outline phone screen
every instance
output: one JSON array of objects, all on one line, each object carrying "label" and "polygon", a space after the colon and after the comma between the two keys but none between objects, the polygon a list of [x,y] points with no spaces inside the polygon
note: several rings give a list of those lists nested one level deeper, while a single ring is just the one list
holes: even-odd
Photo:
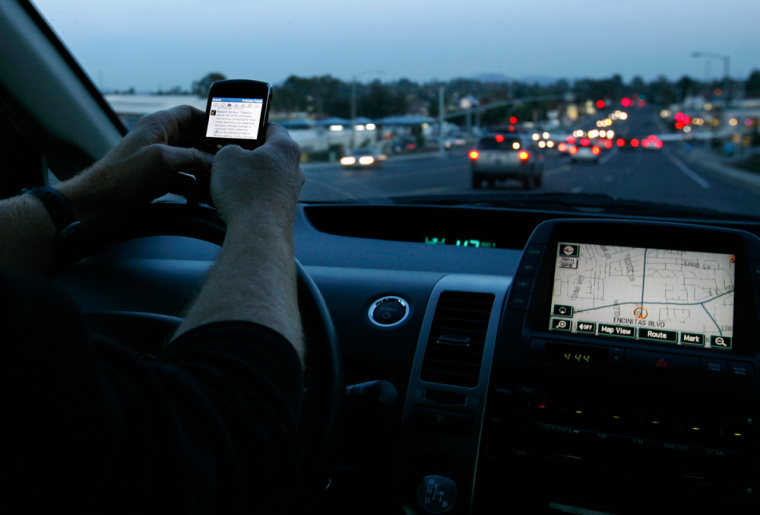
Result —
[{"label": "phone screen", "polygon": [[212,97],[209,111],[208,124],[206,130],[206,138],[212,138],[242,140],[257,140],[264,102],[264,98],[240,98]]}]

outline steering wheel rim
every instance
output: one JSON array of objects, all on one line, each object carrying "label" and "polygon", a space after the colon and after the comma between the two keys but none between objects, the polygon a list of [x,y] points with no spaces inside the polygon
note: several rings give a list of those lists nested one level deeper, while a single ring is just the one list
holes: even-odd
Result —
[{"label": "steering wheel rim", "polygon": [[[337,432],[341,416],[344,391],[341,362],[336,332],[323,296],[303,265],[296,259],[298,298],[305,343],[305,388],[299,427],[303,452],[301,479],[299,486],[298,512],[313,510],[328,486],[337,443]],[[227,228],[214,209],[184,204],[155,203],[149,206],[140,218],[122,230],[98,241],[72,248],[62,264],[64,269],[104,247],[134,238],[158,235],[186,236],[222,245]],[[171,328],[172,322],[167,316],[124,312],[104,312],[91,314],[88,326],[102,333],[107,332],[109,327],[124,326],[134,321],[153,327]]]}]

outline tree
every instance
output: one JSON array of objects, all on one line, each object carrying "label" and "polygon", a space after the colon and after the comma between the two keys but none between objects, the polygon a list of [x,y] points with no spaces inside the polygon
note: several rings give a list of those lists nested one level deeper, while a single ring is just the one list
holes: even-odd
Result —
[{"label": "tree", "polygon": [[748,97],[760,97],[760,70],[754,70],[749,76],[746,82],[745,89],[745,95]]},{"label": "tree", "polygon": [[643,94],[646,88],[646,85],[642,77],[637,75],[633,77],[630,86],[634,93]]},{"label": "tree", "polygon": [[656,80],[649,84],[649,95],[654,103],[661,105],[669,105],[677,101],[677,88],[671,84],[669,80],[664,75],[660,75]]},{"label": "tree", "polygon": [[196,95],[202,98],[207,96],[212,83],[219,80],[225,80],[226,76],[219,72],[210,72],[198,81],[193,81],[191,88],[191,92]]},{"label": "tree", "polygon": [[683,100],[689,96],[694,94],[696,90],[696,85],[695,81],[688,76],[685,75],[675,83],[678,90],[678,99]]}]

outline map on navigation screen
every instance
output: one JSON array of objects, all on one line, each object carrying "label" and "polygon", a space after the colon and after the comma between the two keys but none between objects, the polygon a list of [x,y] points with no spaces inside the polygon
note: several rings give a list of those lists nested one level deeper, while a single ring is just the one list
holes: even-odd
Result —
[{"label": "map on navigation screen", "polygon": [[557,250],[549,330],[591,335],[616,337],[621,339],[728,350],[732,349],[734,309],[735,256],[730,254],[559,242]]}]

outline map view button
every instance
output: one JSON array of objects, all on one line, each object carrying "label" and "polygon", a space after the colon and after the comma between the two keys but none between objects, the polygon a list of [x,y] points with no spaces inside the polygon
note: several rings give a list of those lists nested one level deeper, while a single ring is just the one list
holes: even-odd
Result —
[{"label": "map view button", "polygon": [[598,334],[618,337],[631,339],[635,339],[635,327],[622,326],[606,324],[599,324]]}]

